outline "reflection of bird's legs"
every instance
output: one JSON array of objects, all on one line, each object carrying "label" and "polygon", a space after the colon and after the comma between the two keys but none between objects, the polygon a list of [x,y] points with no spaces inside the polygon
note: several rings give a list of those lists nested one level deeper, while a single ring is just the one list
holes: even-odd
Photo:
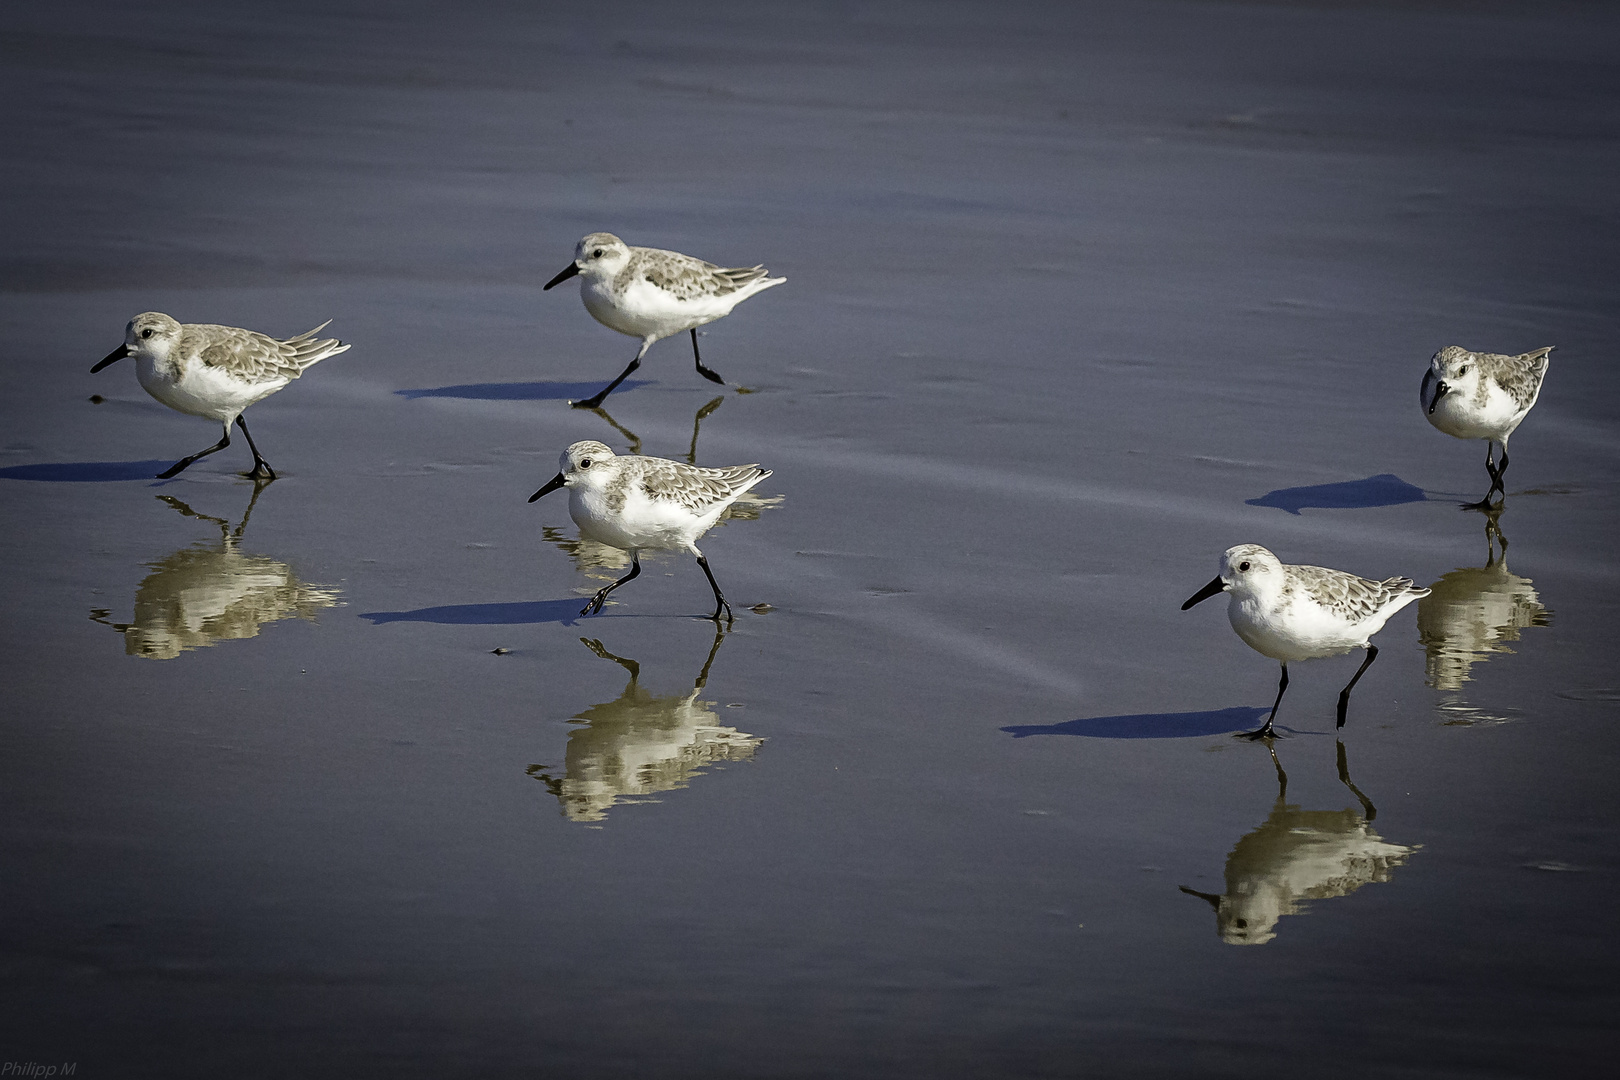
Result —
[{"label": "reflection of bird's legs", "polygon": [[1370,801],[1352,782],[1348,773],[1346,751],[1342,740],[1337,742],[1337,763],[1339,779],[1356,797],[1363,807],[1365,819],[1370,822],[1375,819],[1377,811]]},{"label": "reflection of bird's legs", "polygon": [[695,681],[694,690],[701,689],[705,686],[711,666],[717,653],[724,635],[722,630],[717,621],[715,637],[707,658]]},{"label": "reflection of bird's legs", "polygon": [[220,529],[222,541],[229,543],[232,538],[230,532],[230,523],[224,519],[196,512],[185,503],[175,497],[164,494],[156,496],[159,500],[164,502],[185,516],[215,524]]},{"label": "reflection of bird's legs", "polygon": [[632,551],[632,567],[630,572],[622,578],[599,590],[580,612],[581,615],[599,613],[608,594],[620,586],[636,578],[640,574],[639,551]]},{"label": "reflection of bird's legs", "polygon": [[615,389],[632,373],[638,369],[644,356],[654,339],[649,338],[644,340],[637,354],[624,371],[599,393],[588,399],[572,402],[573,406],[577,408],[598,408],[608,395]]},{"label": "reflection of bird's legs", "polygon": [[1377,647],[1369,643],[1367,647],[1368,655],[1350,681],[1342,691],[1339,697],[1337,708],[1337,727],[1341,728],[1345,725],[1346,713],[1350,692],[1365,671],[1376,658],[1378,651]]},{"label": "reflection of bird's legs", "polygon": [[243,414],[238,414],[235,421],[241,429],[248,442],[254,458],[254,464],[247,476],[256,480],[272,481],[277,478],[273,468],[262,457],[258,451],[247,426]]},{"label": "reflection of bird's legs", "polygon": [[594,407],[590,410],[597,414],[622,435],[628,442],[630,452],[638,456],[642,454],[642,446],[640,437],[627,429],[620,424],[601,407]]},{"label": "reflection of bird's legs", "polygon": [[213,446],[198,453],[188,456],[157,475],[158,479],[170,479],[177,475],[199,459],[224,449],[230,445],[229,423],[224,426],[221,440]]},{"label": "reflection of bird's legs", "polygon": [[600,658],[610,660],[619,664],[629,672],[632,684],[636,682],[639,678],[640,669],[637,661],[615,655],[607,651],[599,640],[582,638],[581,642]]},{"label": "reflection of bird's legs", "polygon": [[[1496,507],[1487,512],[1486,532],[1487,536],[1487,568],[1494,566],[1500,557],[1505,562],[1505,552],[1508,542],[1499,525],[1499,519],[1502,511],[1502,507]],[[1500,546],[1500,556],[1497,555],[1496,546]]]},{"label": "reflection of bird's legs", "polygon": [[1239,737],[1252,739],[1269,738],[1274,737],[1273,723],[1276,713],[1288,684],[1288,675],[1286,663],[1281,663],[1281,675],[1277,696],[1270,714],[1266,722],[1261,728],[1251,732],[1239,733]]},{"label": "reflection of bird's legs", "polygon": [[697,557],[698,563],[705,573],[713,591],[718,605],[710,618],[718,623],[723,608],[729,623],[732,619],[732,614],[730,606],[723,596],[705,557],[700,552]]},{"label": "reflection of bird's legs", "polygon": [[1279,787],[1278,802],[1282,803],[1286,797],[1287,776],[1276,753],[1274,745],[1268,745],[1278,779]]},{"label": "reflection of bird's legs", "polygon": [[696,446],[701,422],[719,408],[725,400],[724,395],[715,398],[699,409],[694,418],[694,426],[691,444],[687,458],[687,463],[695,466]]},{"label": "reflection of bird's legs", "polygon": [[240,539],[250,518],[251,514],[262,491],[269,483],[271,479],[255,478],[253,493],[241,519],[234,531],[234,539]]},{"label": "reflection of bird's legs", "polygon": [[724,385],[723,378],[703,364],[698,349],[698,332],[694,327],[690,332],[697,372],[705,378],[715,383]]}]

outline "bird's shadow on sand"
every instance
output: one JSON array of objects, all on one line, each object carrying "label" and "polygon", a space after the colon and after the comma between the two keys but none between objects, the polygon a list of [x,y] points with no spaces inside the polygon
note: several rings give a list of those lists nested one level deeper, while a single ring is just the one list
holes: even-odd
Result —
[{"label": "bird's shadow on sand", "polygon": [[[410,400],[429,397],[510,401],[543,400],[579,400],[588,398],[600,391],[606,381],[591,382],[540,382],[468,384],[431,388],[395,390],[396,394]],[[627,380],[618,387],[616,394],[649,384],[650,380]]]},{"label": "bird's shadow on sand", "polygon": [[155,480],[158,474],[174,463],[171,459],[121,462],[75,462],[41,463],[0,468],[0,478],[26,481],[49,482],[113,482],[137,480]]},{"label": "bird's shadow on sand", "polygon": [[1360,480],[1278,489],[1257,498],[1246,500],[1247,505],[1277,508],[1297,516],[1304,508],[1347,509],[1382,507],[1428,500],[1424,490],[1408,483],[1393,474],[1378,474]]},{"label": "bird's shadow on sand", "polygon": [[1019,739],[1040,734],[1116,739],[1187,738],[1241,732],[1256,729],[1270,707],[1232,707],[1220,710],[1163,714],[1144,714],[1111,716],[1079,719],[1047,725],[1008,725],[999,729]]},{"label": "bird's shadow on sand", "polygon": [[574,598],[557,600],[453,605],[422,608],[406,611],[359,613],[358,617],[370,620],[375,625],[397,622],[413,622],[452,625],[514,625],[552,623],[574,625],[580,618],[581,599]]}]

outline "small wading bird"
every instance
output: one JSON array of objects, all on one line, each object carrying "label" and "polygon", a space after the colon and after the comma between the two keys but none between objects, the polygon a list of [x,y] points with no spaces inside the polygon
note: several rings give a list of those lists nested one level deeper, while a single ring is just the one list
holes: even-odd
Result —
[{"label": "small wading bird", "polygon": [[1258,545],[1246,544],[1233,547],[1223,553],[1219,575],[1182,605],[1182,611],[1224,591],[1232,592],[1227,615],[1238,636],[1254,650],[1281,663],[1281,677],[1277,697],[1266,723],[1258,730],[1241,734],[1249,739],[1273,737],[1273,721],[1288,683],[1288,662],[1338,655],[1363,647],[1369,654],[1338,697],[1337,726],[1343,728],[1351,690],[1379,652],[1369,640],[1395,612],[1430,592],[1404,577],[1375,582],[1343,571],[1307,565],[1283,565],[1272,552]]},{"label": "small wading bird", "polygon": [[177,411],[223,423],[223,435],[216,445],[184,458],[157,476],[163,479],[174,477],[201,458],[226,448],[230,443],[230,427],[233,421],[241,428],[255,460],[248,477],[273,481],[275,472],[259,453],[241,413],[249,406],[279,390],[320,360],[348,350],[351,346],[335,339],[313,339],[331,321],[285,341],[245,329],[211,324],[182,324],[165,314],[150,311],[136,316],[127,326],[125,343],[91,368],[93,374],[125,357],[135,357],[138,382],[152,397]]},{"label": "small wading bird", "polygon": [[[1515,356],[1474,352],[1458,346],[1447,346],[1434,355],[1421,383],[1420,399],[1430,423],[1439,430],[1460,439],[1487,439],[1486,467],[1492,487],[1480,502],[1466,505],[1464,509],[1484,509],[1492,506],[1492,496],[1500,492],[1505,500],[1504,476],[1508,463],[1507,445],[1510,437],[1537,401],[1548,367],[1551,346]],[[1500,445],[1499,461],[1492,463],[1493,443]]]},{"label": "small wading bird", "polygon": [[717,606],[711,618],[718,621],[723,610],[730,619],[731,611],[696,541],[711,527],[730,504],[771,473],[754,464],[719,468],[704,468],[657,457],[636,456],[618,457],[603,443],[589,440],[572,443],[561,456],[558,474],[528,499],[531,503],[560,487],[569,489],[569,513],[584,537],[632,553],[630,573],[598,591],[580,614],[599,613],[609,593],[640,575],[639,552],[650,549],[681,550],[693,554],[711,584]]},{"label": "small wading bird", "polygon": [[764,267],[725,268],[673,251],[629,246],[613,234],[602,232],[587,235],[577,243],[574,261],[544,286],[543,292],[575,276],[581,277],[581,296],[587,310],[598,322],[621,333],[642,339],[641,347],[626,369],[597,395],[571,404],[594,409],[638,367],[653,342],[689,330],[698,374],[724,386],[724,379],[703,364],[698,348],[697,328],[727,315],[742,300],[784,282],[786,278],[770,278]]}]

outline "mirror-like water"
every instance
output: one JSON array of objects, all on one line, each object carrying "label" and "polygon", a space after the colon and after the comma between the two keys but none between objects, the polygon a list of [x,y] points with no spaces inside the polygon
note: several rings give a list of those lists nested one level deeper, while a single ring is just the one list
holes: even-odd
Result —
[{"label": "mirror-like water", "polygon": [[[75,1076],[1057,1077],[1589,1075],[1607,1065],[1619,957],[1610,932],[1620,824],[1617,366],[1617,15],[1606,6],[1151,3],[670,6],[124,4],[74,0],[0,15],[8,236],[0,255],[0,558],[4,564],[1,1063],[76,1063]],[[153,475],[198,444],[198,423],[149,399],[125,364],[89,374],[135,312],[293,334],[328,318],[353,348],[252,412],[279,479],[255,489],[236,446],[163,483]],[[1211,612],[1178,607],[1236,543],[1374,578],[1406,573],[1433,592],[1391,618],[1336,741],[1334,700],[1363,657],[1321,658],[1295,672],[1274,746],[1234,740],[1269,711],[1278,676]],[[525,501],[581,439],[702,465],[758,462],[774,474],[704,539],[737,620],[717,638],[709,586],[687,556],[647,558],[629,601],[583,617],[582,600],[627,571],[625,553],[581,541],[562,500]],[[683,339],[662,342],[598,410],[568,407],[624,368],[631,340],[598,325],[553,274],[595,229],[731,266],[763,262],[788,282],[706,328],[701,357],[732,384],[700,379]],[[1540,400],[1517,432],[1500,513],[1459,512],[1488,486],[1477,450],[1431,428],[1416,398],[1430,356],[1449,342],[1509,354],[1556,344]]]}]

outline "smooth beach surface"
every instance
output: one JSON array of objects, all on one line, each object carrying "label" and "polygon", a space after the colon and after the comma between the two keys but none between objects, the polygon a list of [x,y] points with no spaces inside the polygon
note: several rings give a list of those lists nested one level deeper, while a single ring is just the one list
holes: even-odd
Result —
[{"label": "smooth beach surface", "polygon": [[[76,1076],[1575,1076],[1609,1057],[1620,970],[1614,935],[1620,753],[1618,316],[1620,312],[1620,14],[1601,4],[653,5],[67,4],[11,8],[0,21],[9,238],[0,255],[0,507],[4,563],[0,1062],[77,1063]],[[738,617],[717,641],[708,586],[689,556],[655,555],[598,617],[577,611],[628,559],[578,538],[561,493],[527,505],[567,444],[580,438],[710,466],[758,462],[775,473],[701,543]],[[1240,541],[1297,561],[1436,586],[1385,628],[1335,745],[1333,703],[1362,654],[1294,666],[1275,750],[1234,739],[1270,706],[1278,669],[1231,633],[1221,600],[1178,610]],[[150,476],[219,435],[147,397],[127,362],[90,376],[135,313],[151,310],[290,336],[322,322],[352,345],[247,414],[278,480],[255,492],[243,439],[167,483]],[[699,379],[684,335],[659,343],[601,413],[569,409],[621,371],[638,344],[593,322],[571,284],[541,293],[586,232],[786,276],[706,330],[702,356],[733,388]],[[1484,449],[1426,424],[1417,389],[1430,354],[1449,343],[1503,353],[1556,345],[1542,399],[1513,439],[1501,550],[1487,551]]]}]

